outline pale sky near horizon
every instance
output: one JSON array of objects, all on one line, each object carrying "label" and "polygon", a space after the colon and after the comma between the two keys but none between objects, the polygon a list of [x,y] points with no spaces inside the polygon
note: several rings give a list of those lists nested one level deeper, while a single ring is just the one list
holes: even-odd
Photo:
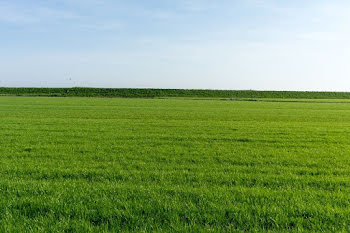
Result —
[{"label": "pale sky near horizon", "polygon": [[211,89],[296,90],[350,91],[350,1],[340,0],[296,0],[292,1],[262,0],[71,0],[0,0],[0,86],[15,87],[69,87],[73,86],[129,88],[178,88]]}]

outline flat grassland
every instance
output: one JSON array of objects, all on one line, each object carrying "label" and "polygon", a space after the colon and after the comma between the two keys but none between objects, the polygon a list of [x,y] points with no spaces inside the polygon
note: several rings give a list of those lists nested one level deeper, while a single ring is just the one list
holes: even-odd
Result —
[{"label": "flat grassland", "polygon": [[0,97],[0,231],[15,232],[171,232],[248,232],[261,231],[282,232],[286,231],[315,232],[350,231],[350,102],[259,102],[204,100],[155,99],[48,98],[44,97]]}]

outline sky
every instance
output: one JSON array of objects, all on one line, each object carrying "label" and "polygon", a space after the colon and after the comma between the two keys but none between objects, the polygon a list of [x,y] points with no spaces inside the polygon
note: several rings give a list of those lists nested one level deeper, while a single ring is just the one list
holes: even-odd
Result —
[{"label": "sky", "polygon": [[76,87],[141,88],[159,88],[264,90],[350,91],[350,1],[344,0],[149,0],[0,0],[0,86],[11,87]]}]

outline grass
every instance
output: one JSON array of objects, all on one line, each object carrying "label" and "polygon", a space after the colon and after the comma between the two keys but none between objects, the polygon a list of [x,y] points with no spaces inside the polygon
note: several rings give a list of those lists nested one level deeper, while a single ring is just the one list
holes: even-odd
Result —
[{"label": "grass", "polygon": [[7,96],[40,96],[63,97],[112,97],[135,98],[150,98],[179,97],[202,98],[209,98],[242,99],[259,99],[263,98],[284,99],[350,99],[350,92],[314,92],[292,91],[265,91],[243,90],[195,90],[173,89],[135,89],[121,88],[117,89],[109,88],[0,88],[0,95]]},{"label": "grass", "polygon": [[0,231],[5,232],[267,232],[350,232],[350,143],[350,102],[262,102],[162,99],[39,98],[31,97],[0,97]]}]

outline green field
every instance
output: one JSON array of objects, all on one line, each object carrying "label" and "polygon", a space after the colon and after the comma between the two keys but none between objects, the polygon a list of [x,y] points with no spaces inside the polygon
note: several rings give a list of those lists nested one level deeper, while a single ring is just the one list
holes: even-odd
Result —
[{"label": "green field", "polygon": [[166,99],[59,98],[33,97],[0,97],[0,232],[244,232],[282,232],[286,231],[305,232],[350,232],[350,102],[336,101],[272,102]]}]

